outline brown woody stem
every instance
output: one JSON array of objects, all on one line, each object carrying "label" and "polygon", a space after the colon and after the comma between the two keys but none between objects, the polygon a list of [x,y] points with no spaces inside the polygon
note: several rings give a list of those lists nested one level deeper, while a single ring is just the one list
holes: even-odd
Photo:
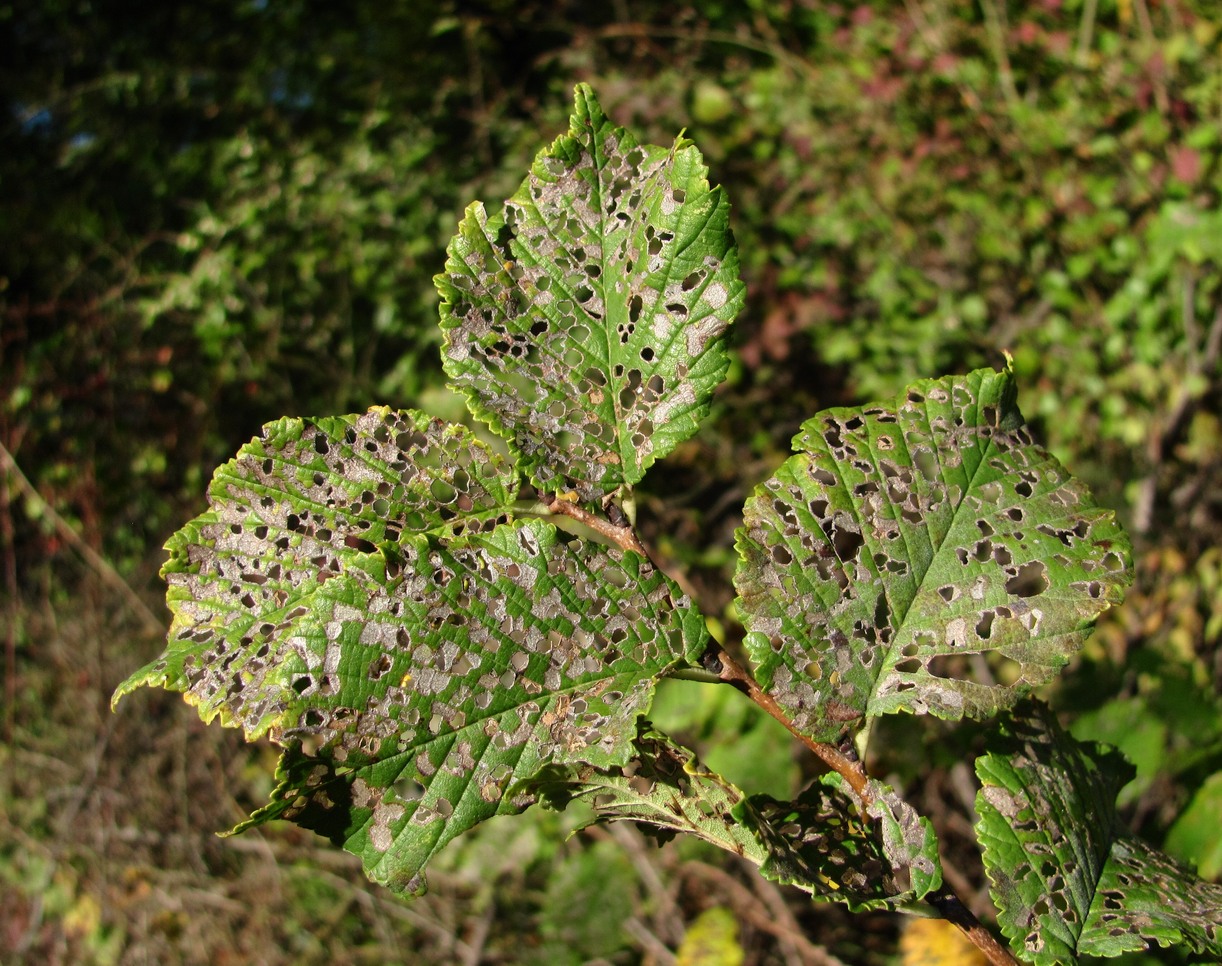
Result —
[{"label": "brown woody stem", "polygon": [[714,641],[705,655],[705,667],[719,674],[720,679],[746,694],[751,700],[779,722],[832,770],[841,775],[864,803],[868,804],[871,798],[868,786],[868,778],[860,762],[846,755],[833,745],[817,741],[795,728],[789,715],[774,698],[762,689],[751,674]]},{"label": "brown woody stem", "polygon": [[541,495],[551,513],[570,517],[609,540],[624,550],[630,550],[647,559],[648,555],[631,525],[616,525],[606,518],[560,496],[550,495]]},{"label": "brown woody stem", "polygon": [[[701,660],[704,670],[748,696],[752,701],[780,723],[829,768],[844,778],[865,807],[873,800],[867,774],[862,763],[831,744],[818,741],[798,730],[787,713],[774,698],[761,687],[750,672],[740,664],[716,641],[711,641]],[[1021,966],[1008,949],[981,923],[952,890],[947,889],[926,899],[947,921],[954,924],[988,959],[992,966]],[[549,512],[570,517],[622,548],[650,560],[631,523],[620,525],[558,495],[545,494],[542,498],[547,504]]]},{"label": "brown woody stem", "polygon": [[[787,713],[774,698],[762,689],[751,674],[714,641],[705,653],[703,663],[706,670],[716,673],[720,680],[743,692],[755,703],[779,722],[831,769],[843,777],[866,806],[872,800],[868,777],[861,762],[846,755],[837,746],[815,740],[796,729]],[[926,899],[948,921],[957,926],[974,945],[981,950],[993,966],[1019,966],[1018,962],[1006,947],[978,920],[953,891],[946,890]]]},{"label": "brown woody stem", "polygon": [[965,935],[988,959],[993,966],[1020,966],[1019,962],[1005,945],[996,938],[975,916],[962,902],[956,894],[948,890],[933,896],[926,897],[926,901],[935,908],[943,917],[961,930]]}]

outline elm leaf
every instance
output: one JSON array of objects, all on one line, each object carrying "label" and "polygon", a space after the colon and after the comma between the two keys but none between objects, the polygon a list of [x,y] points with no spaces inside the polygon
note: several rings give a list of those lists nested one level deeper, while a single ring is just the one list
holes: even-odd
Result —
[{"label": "elm leaf", "polygon": [[728,203],[722,188],[710,188],[700,151],[680,137],[671,148],[639,144],[631,133],[610,123],[588,86],[578,85],[569,131],[538,155],[529,175],[501,212],[489,215],[480,202],[471,205],[450,245],[446,271],[435,280],[442,299],[443,367],[475,414],[511,443],[521,467],[538,488],[571,491],[588,503],[639,481],[648,466],[693,434],[729,364],[722,336],[742,304],[744,287],[738,277],[738,256],[728,224]]},{"label": "elm leaf", "polygon": [[919,900],[941,886],[942,876],[936,836],[928,819],[919,816],[892,788],[874,779],[869,781],[867,806],[840,775],[828,774],[805,790],[794,802],[782,802],[765,795],[752,796],[738,815],[754,831],[768,853],[760,869],[767,878],[805,890],[816,900],[842,902],[855,911],[902,906]]},{"label": "elm leaf", "polygon": [[647,711],[658,676],[699,656],[707,640],[703,621],[673,584],[637,554],[571,537],[546,521],[516,514],[516,473],[464,429],[414,413],[374,409],[364,415],[274,422],[216,473],[209,492],[211,508],[172,537],[164,572],[173,619],[166,653],[118,687],[116,699],[145,683],[183,692],[201,715],[286,746],[272,800],[238,828],[285,817],[327,835],[362,857],[369,876],[399,892],[419,893],[427,860],[453,837],[492,815],[520,810],[531,800],[510,790],[549,764],[623,765],[632,754],[638,716]]},{"label": "elm leaf", "polygon": [[725,779],[705,767],[694,754],[642,720],[634,748],[634,756],[624,767],[600,768],[590,766],[550,767],[522,785],[520,790],[538,796],[542,803],[561,811],[576,799],[592,805],[600,821],[635,821],[661,842],[683,831],[760,864],[767,856],[756,835],[738,820],[735,813],[745,799],[742,792]]},{"label": "elm leaf", "polygon": [[941,870],[933,828],[885,784],[871,779],[867,806],[838,775],[827,775],[793,802],[781,802],[767,795],[745,796],[741,790],[702,764],[696,755],[642,721],[631,761],[619,767],[550,766],[516,788],[561,811],[576,799],[589,803],[600,821],[634,821],[661,842],[683,831],[755,863],[767,878],[805,890],[817,900],[844,902],[854,909],[892,908],[921,898],[941,885]]},{"label": "elm leaf", "polygon": [[1031,439],[1016,405],[1011,371],[980,370],[965,376],[916,382],[889,403],[825,411],[805,423],[793,442],[797,452],[749,498],[736,542],[740,556],[735,582],[757,681],[792,715],[796,727],[818,740],[833,742],[869,717],[902,710],[951,718],[990,716],[1052,678],[1082,644],[1096,617],[1119,600],[1131,577],[1129,542],[1111,513],[1096,506],[1086,488]]},{"label": "elm leaf", "polygon": [[1002,932],[1018,955],[1037,965],[1075,962],[1079,955],[1108,957],[1146,949],[1151,941],[1163,946],[1186,944],[1198,953],[1222,957],[1222,886],[1197,879],[1185,866],[1133,836],[1119,819],[1115,795],[1133,777],[1133,768],[1115,751],[1099,745],[1079,743],[1061,729],[1048,707],[1031,702],[1020,706],[1000,729],[975,767],[983,786],[976,797],[977,830]]}]

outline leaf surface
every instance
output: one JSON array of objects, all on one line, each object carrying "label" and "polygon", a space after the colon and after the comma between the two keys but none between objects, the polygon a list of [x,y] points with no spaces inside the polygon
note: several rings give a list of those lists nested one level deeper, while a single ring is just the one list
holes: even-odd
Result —
[{"label": "leaf surface", "polygon": [[619,764],[631,756],[637,716],[647,710],[658,675],[704,649],[704,623],[672,584],[636,554],[573,538],[540,519],[515,519],[516,474],[464,429],[416,414],[377,409],[360,416],[279,420],[217,472],[210,489],[211,509],[171,538],[165,569],[173,620],[167,652],[119,687],[116,698],[144,683],[182,691],[202,715],[286,745],[273,800],[241,828],[272,818],[292,818],[361,854],[370,877],[403,892],[423,889],[422,868],[433,853],[457,834],[492,815],[521,808],[530,800],[507,792],[548,763]]},{"label": "leaf surface", "polygon": [[1081,644],[1097,615],[1119,600],[1130,578],[1129,544],[1112,513],[1095,506],[1087,489],[1031,440],[1024,428],[1010,371],[979,370],[966,376],[916,382],[890,403],[823,412],[805,423],[793,442],[797,452],[750,497],[736,541],[740,556],[735,582],[757,680],[792,714],[795,725],[818,740],[833,741],[867,717],[903,710],[951,718],[991,716],[1052,677]]},{"label": "leaf surface", "polygon": [[990,743],[990,753],[977,760],[976,769],[983,786],[977,796],[978,834],[1002,931],[1017,954],[1038,966],[1076,961],[1077,956],[1112,956],[1145,949],[1150,941],[1163,946],[1185,943],[1198,953],[1222,957],[1222,886],[1198,880],[1188,869],[1131,835],[1121,822],[1115,806],[1116,793],[1133,776],[1133,769],[1116,751],[1077,742],[1064,732],[1047,707],[1031,703],[1021,706]]},{"label": "leaf surface", "polygon": [[862,800],[835,775],[828,775],[793,802],[783,802],[766,795],[745,796],[737,787],[703,765],[694,754],[644,723],[635,745],[635,756],[624,766],[601,768],[587,766],[549,767],[520,788],[560,810],[577,798],[591,804],[600,820],[630,820],[640,823],[662,841],[684,831],[757,864],[769,879],[805,890],[817,899],[843,902],[855,909],[894,907],[920,898],[941,884],[941,870],[933,828],[884,783],[870,781],[871,805],[863,808]]},{"label": "leaf surface", "polygon": [[919,816],[894,790],[874,779],[868,784],[871,801],[867,807],[839,775],[829,774],[808,788],[796,801],[782,802],[765,795],[752,796],[739,815],[756,834],[768,853],[760,871],[775,882],[797,886],[820,900],[843,902],[855,911],[895,907],[915,901],[941,886],[942,876],[936,836],[928,819]]},{"label": "leaf surface", "polygon": [[735,813],[744,800],[743,793],[728,781],[703,766],[693,753],[642,721],[632,760],[622,767],[600,768],[585,766],[546,769],[522,786],[523,790],[536,795],[551,807],[562,811],[572,800],[584,800],[593,807],[601,821],[637,821],[661,841],[681,832],[693,834],[718,847],[743,856],[759,864],[767,857],[756,835],[739,821]]},{"label": "leaf surface", "polygon": [[609,122],[588,87],[579,84],[570,129],[537,157],[529,175],[501,212],[490,216],[479,202],[470,206],[451,244],[445,273],[435,279],[442,299],[443,367],[475,413],[510,441],[531,481],[544,490],[574,490],[584,501],[594,501],[622,486],[638,483],[647,467],[693,434],[729,364],[722,337],[744,299],[736,252],[728,224],[728,203],[721,188],[710,188],[700,151],[681,138],[671,148],[639,144],[631,134]]}]

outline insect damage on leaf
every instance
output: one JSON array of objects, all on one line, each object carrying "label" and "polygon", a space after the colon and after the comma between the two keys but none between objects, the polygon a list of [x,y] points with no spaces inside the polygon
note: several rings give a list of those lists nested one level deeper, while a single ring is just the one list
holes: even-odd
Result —
[{"label": "insect damage on leaf", "polygon": [[1016,407],[1011,373],[982,370],[967,376],[917,382],[890,404],[826,412],[806,422],[794,442],[797,453],[749,499],[737,543],[741,558],[735,578],[757,677],[807,735],[830,742],[864,717],[903,710],[952,718],[990,716],[1054,676],[1084,639],[1095,617],[1119,599],[1130,578],[1129,543],[1111,513],[1095,506],[1087,490],[1029,438]]},{"label": "insect damage on leaf", "polygon": [[693,434],[729,364],[721,338],[744,300],[724,191],[711,187],[698,149],[680,138],[671,148],[639,144],[631,134],[609,122],[588,87],[580,85],[569,132],[538,156],[527,179],[499,214],[489,217],[481,204],[471,205],[450,247],[446,273],[435,278],[442,298],[443,365],[476,414],[512,442],[521,466],[541,489],[573,491],[591,503],[622,485],[638,483],[647,467]]},{"label": "insect damage on leaf", "polygon": [[942,875],[932,823],[918,815],[893,789],[873,779],[869,783],[870,805],[863,807],[862,799],[837,775],[831,774],[806,789],[795,802],[780,802],[766,795],[752,796],[738,814],[759,840],[768,855],[760,870],[771,880],[796,886],[819,900],[843,902],[855,910],[890,908],[920,899],[941,885]]},{"label": "insect damage on leaf", "polygon": [[521,787],[558,811],[566,808],[574,800],[583,800],[591,805],[600,821],[636,821],[660,843],[680,832],[691,833],[718,847],[735,853],[759,864],[766,858],[754,834],[735,818],[734,812],[744,799],[742,792],[724,779],[706,769],[691,751],[677,744],[642,719],[632,758],[625,766],[610,768],[576,766],[548,768]]},{"label": "insect damage on leaf", "polygon": [[505,797],[511,786],[550,762],[607,765],[625,762],[658,676],[704,648],[704,625],[672,583],[637,555],[572,538],[542,520],[514,520],[515,475],[464,429],[414,414],[375,410],[361,416],[276,422],[218,472],[210,490],[212,509],[175,535],[165,570],[174,617],[167,653],[119,687],[119,696],[144,683],[185,691],[202,714],[286,745],[281,787],[254,819],[295,818],[363,856],[371,877],[401,889],[423,888],[420,871],[433,853],[457,834],[498,812],[518,810],[527,799]]},{"label": "insect damage on leaf", "polygon": [[1132,836],[1116,811],[1116,793],[1133,776],[1133,769],[1115,750],[1081,744],[1063,732],[1049,708],[1030,702],[1020,705],[990,741],[990,751],[975,763],[982,787],[977,796],[978,834],[1002,931],[1019,954],[1037,966],[1074,962],[1079,955],[1108,956],[1145,949],[1150,940],[1164,946],[1183,943],[1201,953],[1222,957],[1222,886],[1204,882],[1171,858]]}]

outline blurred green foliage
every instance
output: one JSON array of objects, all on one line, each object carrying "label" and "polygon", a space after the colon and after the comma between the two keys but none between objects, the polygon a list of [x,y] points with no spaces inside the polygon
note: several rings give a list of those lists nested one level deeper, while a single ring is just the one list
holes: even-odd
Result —
[{"label": "blurred green foliage", "polygon": [[[1105,622],[1055,697],[1079,716],[1076,734],[1118,742],[1139,766],[1125,812],[1144,834],[1217,878],[1222,750],[1222,240],[1222,21],[1208,0],[1003,0],[619,2],[419,0],[407,3],[234,0],[135,7],[112,0],[0,3],[0,440],[44,500],[152,601],[162,539],[199,508],[210,471],[270,418],[442,399],[431,278],[468,200],[500,201],[545,133],[562,129],[573,82],[590,81],[614,120],[661,144],[685,126],[730,196],[749,294],[730,380],[701,436],[660,465],[641,497],[643,531],[733,637],[741,633],[727,608],[731,535],[745,493],[778,465],[799,422],[822,407],[891,394],[907,381],[1015,358],[1025,412],[1057,455],[1120,512],[1144,548],[1138,588]],[[452,938],[388,912],[345,872],[311,879],[288,857],[308,843],[274,837],[275,875],[257,857],[189,839],[184,829],[222,827],[263,792],[238,764],[226,780],[237,803],[212,802],[221,756],[188,762],[174,744],[192,724],[153,702],[147,720],[115,725],[96,713],[118,679],[161,647],[131,629],[123,609],[12,473],[0,485],[0,572],[6,629],[0,886],[6,898],[0,942],[34,961],[212,961],[208,942],[182,912],[185,895],[212,895],[209,916],[264,947],[264,961],[400,961],[455,962],[480,936],[498,959],[571,941],[590,955],[631,962],[640,948],[560,917],[552,898],[588,888],[585,860],[525,842],[515,855],[527,899],[481,892],[457,871],[429,911]],[[750,713],[693,691],[658,708],[704,751],[724,744],[746,781],[783,784],[810,776],[810,761],[767,758],[768,737]],[[688,914],[723,903],[745,923],[769,919],[695,856],[674,872]],[[809,932],[851,962],[874,962],[894,949],[894,932],[868,939],[802,909]],[[943,840],[955,843],[954,765],[950,754],[928,791],[945,797]],[[911,782],[903,742],[946,741],[942,732],[899,728],[885,766]],[[741,935],[748,962],[784,962],[784,940],[759,930]],[[638,920],[656,924],[651,899],[632,891]],[[598,868],[628,874],[600,840]],[[161,841],[139,837],[162,816]]]}]

